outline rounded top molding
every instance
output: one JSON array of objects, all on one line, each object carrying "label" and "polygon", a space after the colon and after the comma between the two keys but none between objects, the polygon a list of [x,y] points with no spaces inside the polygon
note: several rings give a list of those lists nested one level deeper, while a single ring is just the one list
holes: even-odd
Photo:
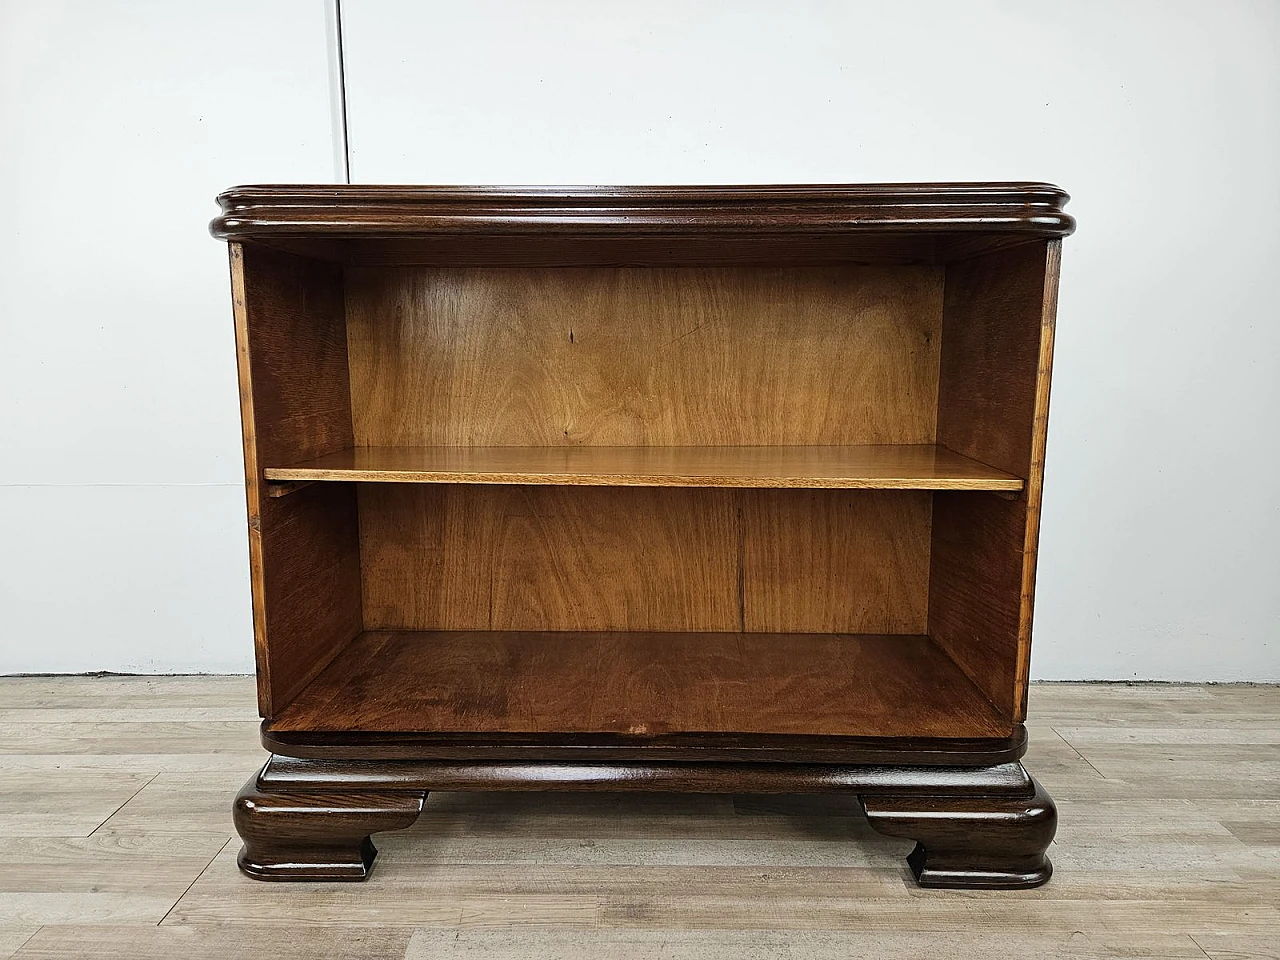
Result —
[{"label": "rounded top molding", "polygon": [[1063,210],[1069,194],[1048,183],[954,183],[724,186],[495,186],[265,185],[232,187],[217,198],[223,213],[209,225],[215,238],[231,240],[305,236],[383,238],[437,235],[682,236],[708,233],[735,236],[842,234],[881,235],[908,233],[954,234],[974,232],[1017,235],[1026,239],[1063,237],[1074,231],[1075,220]]}]

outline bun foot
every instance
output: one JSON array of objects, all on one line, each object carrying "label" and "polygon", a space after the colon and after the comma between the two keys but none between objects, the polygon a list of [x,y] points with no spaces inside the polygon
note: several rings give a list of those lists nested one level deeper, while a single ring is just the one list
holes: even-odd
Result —
[{"label": "bun foot", "polygon": [[386,793],[285,793],[262,790],[256,776],[237,794],[232,811],[235,826],[244,843],[237,861],[241,871],[258,880],[364,880],[369,873],[377,852],[370,835],[375,832],[411,827],[421,813],[426,792]]},{"label": "bun foot", "polygon": [[904,796],[863,796],[859,797],[872,828],[885,835],[918,841],[907,862],[920,887],[1017,889],[1037,887],[1048,880],[1053,869],[1045,853],[1056,832],[1057,813],[1052,799],[1035,780],[1028,778],[1034,791],[1026,797]]}]

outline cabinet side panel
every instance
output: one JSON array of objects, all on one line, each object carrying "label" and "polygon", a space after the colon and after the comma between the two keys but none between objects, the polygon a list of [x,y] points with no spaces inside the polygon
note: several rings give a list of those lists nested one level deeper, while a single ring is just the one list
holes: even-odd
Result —
[{"label": "cabinet side panel", "polygon": [[492,269],[436,268],[350,269],[347,288],[356,443],[362,446],[764,445],[934,443],[942,287],[941,267],[845,267]]},{"label": "cabinet side panel", "polygon": [[1011,502],[992,496],[940,493],[935,496],[929,596],[929,633],[1002,711],[1017,721],[1024,717],[1056,296],[1060,242],[1017,247],[948,266],[946,275],[937,441],[950,449],[1026,479],[1026,488]]},{"label": "cabinet side panel", "polygon": [[262,476],[263,467],[314,457],[352,445],[352,435],[341,267],[247,245],[232,245],[232,261],[242,405],[260,712],[269,717],[289,702],[361,628],[359,551],[355,495],[350,485],[317,485],[284,498],[268,498]]},{"label": "cabinet side panel", "polygon": [[855,633],[923,633],[927,600],[930,494],[917,492],[728,490],[714,489],[366,484],[359,490],[366,621],[368,629],[717,631]]},{"label": "cabinet side panel", "polygon": [[230,264],[230,277],[237,352],[238,384],[242,429],[242,443],[246,490],[246,503],[256,674],[256,689],[260,715],[270,716],[270,670],[266,652],[266,622],[261,529],[261,503],[264,493],[258,456],[253,398],[245,290],[244,250],[242,243],[232,242],[228,244]]}]

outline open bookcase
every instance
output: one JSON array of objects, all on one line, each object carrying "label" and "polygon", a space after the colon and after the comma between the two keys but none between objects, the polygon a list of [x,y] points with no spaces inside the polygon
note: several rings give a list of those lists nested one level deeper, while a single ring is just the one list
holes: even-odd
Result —
[{"label": "open bookcase", "polygon": [[749,792],[843,791],[857,796],[876,830],[918,841],[909,862],[922,885],[1031,887],[1048,879],[1054,805],[1022,766],[1032,601],[1060,239],[1074,229],[1059,188],[1023,183],[749,187],[507,188],[264,186],[227,191],[212,232],[230,243],[244,432],[259,699],[269,763],[236,798],[242,869],[262,879],[363,878],[375,854],[369,834],[412,824],[430,789],[641,789]]}]

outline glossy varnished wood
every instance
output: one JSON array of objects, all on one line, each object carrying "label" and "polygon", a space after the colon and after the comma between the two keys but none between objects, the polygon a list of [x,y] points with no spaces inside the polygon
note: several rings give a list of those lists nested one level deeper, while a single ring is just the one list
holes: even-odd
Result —
[{"label": "glossy varnished wood", "polygon": [[936,445],[870,445],[866,446],[642,447],[359,447],[286,466],[269,466],[263,471],[268,480],[571,485],[704,486],[717,487],[966,490],[1020,491],[1024,481]]},{"label": "glossy varnished wood", "polygon": [[1074,228],[1074,220],[1062,210],[1067,194],[1049,183],[946,183],[712,186],[490,186],[270,185],[234,187],[217,198],[224,213],[210,225],[215,237],[231,240],[329,236],[366,239],[403,236],[458,235],[563,237],[708,236],[835,235],[968,234],[1005,234],[1027,239],[1067,236]]},{"label": "glossy varnished wood", "polygon": [[576,630],[924,633],[927,614],[931,495],[921,491],[755,490],[456,485],[362,484],[359,490],[364,619],[367,628],[434,630]]},{"label": "glossy varnished wood", "polygon": [[379,631],[361,634],[267,727],[270,732],[462,733],[485,734],[614,734],[643,739],[671,733],[782,734],[864,737],[1008,737],[1012,728],[928,637],[728,633],[606,633],[456,632],[414,633]]},{"label": "glossy varnished wood", "polygon": [[1034,183],[951,183],[811,186],[789,185],[713,187],[417,187],[345,185],[236,187],[218,198],[224,213],[210,225],[215,237],[250,241],[318,259],[364,266],[427,265],[444,266],[721,265],[944,264],[1000,249],[1012,244],[1068,235],[1075,223],[1062,209],[1068,196],[1056,186]]},{"label": "glossy varnished wood", "polygon": [[843,267],[826,268],[496,269],[349,269],[346,288],[355,446],[654,446],[932,444],[935,438],[943,286],[940,268]]},{"label": "glossy varnished wood", "polygon": [[611,778],[625,769],[655,770],[666,762],[687,775],[693,767],[705,764],[797,763],[858,765],[879,767],[912,764],[928,767],[991,767],[1019,760],[1027,749],[1026,727],[1017,724],[1007,738],[914,737],[910,738],[750,734],[668,734],[643,737],[625,734],[453,734],[434,732],[278,731],[266,720],[261,727],[261,746],[278,757],[379,763],[387,760],[420,762],[423,758],[493,765],[502,777],[520,777],[519,769],[537,770],[548,764],[592,764],[581,768],[605,790]]},{"label": "glossy varnished wood", "polygon": [[1029,888],[1045,883],[1052,871],[1045,853],[1056,832],[1056,809],[1048,794],[1016,762],[990,767],[917,767],[731,763],[687,765],[652,763],[574,765],[549,763],[348,762],[275,757],[241,790],[234,807],[237,828],[245,842],[239,858],[240,868],[257,879],[365,880],[376,853],[369,834],[413,825],[428,790],[516,790],[520,791],[628,789],[722,793],[847,793],[858,798],[874,830],[918,841],[907,860],[918,883],[927,887]]},{"label": "glossy varnished wood", "polygon": [[522,792],[571,791],[606,792],[622,788],[647,792],[782,794],[850,794],[913,798],[978,795],[1005,800],[1030,798],[1038,787],[1016,759],[983,766],[905,766],[893,764],[723,762],[694,764],[638,760],[596,764],[428,760],[387,761],[318,759],[273,756],[251,784],[260,790],[282,794],[401,793],[496,790]]},{"label": "glossy varnished wood", "polygon": [[1040,886],[1050,879],[1052,868],[1046,853],[1057,829],[1057,807],[1042,786],[1031,779],[1031,792],[1005,796],[988,796],[980,789],[965,797],[864,795],[859,798],[872,828],[883,834],[917,841],[907,861],[917,882],[924,887],[1022,889]]},{"label": "glossy varnished wood", "polygon": [[383,793],[344,790],[328,793],[313,791],[303,794],[264,793],[256,776],[238,793],[233,806],[234,823],[243,843],[238,859],[240,870],[259,880],[358,880],[366,878],[377,852],[371,840],[371,833],[410,827],[421,813],[425,792]]}]

